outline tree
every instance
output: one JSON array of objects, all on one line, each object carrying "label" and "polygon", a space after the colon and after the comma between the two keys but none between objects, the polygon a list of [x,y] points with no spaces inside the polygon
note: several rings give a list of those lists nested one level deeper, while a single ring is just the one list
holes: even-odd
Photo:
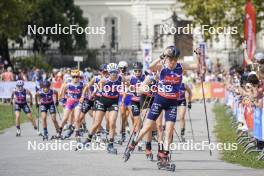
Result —
[{"label": "tree", "polygon": [[19,37],[23,30],[25,21],[29,18],[28,14],[31,10],[32,8],[32,4],[28,1],[30,0],[1,0],[0,3],[0,7],[1,11],[0,16],[0,54],[3,58],[3,59],[7,60],[8,64],[12,66],[10,59],[9,51],[8,46],[8,39],[16,39]]},{"label": "tree", "polygon": [[[212,0],[178,0],[183,3],[183,8],[186,12],[188,16],[192,16],[194,24],[200,24],[200,25],[204,24],[209,25],[213,27],[232,27],[236,26],[238,29],[238,33],[233,35],[233,37],[237,42],[237,44],[241,44],[244,39],[243,31],[244,19],[245,12],[244,11],[246,0],[216,0],[218,1]],[[264,9],[264,4],[262,0],[252,0],[257,13],[257,31],[259,32],[261,28],[261,20],[264,20],[264,15],[263,17]],[[209,33],[207,31],[204,35],[204,39],[207,40],[213,36]]]},{"label": "tree", "polygon": [[[87,19],[82,17],[82,11],[79,7],[74,5],[74,0],[38,0],[35,5],[35,9],[32,13],[32,18],[26,23],[24,31],[27,32],[28,25],[35,25],[39,27],[52,27],[56,25],[54,24],[60,25],[59,24],[63,27],[68,27],[71,25],[76,24],[81,27],[86,27],[87,23]],[[49,48],[52,42],[58,42],[60,47],[60,51],[63,53],[70,53],[74,51],[74,50],[78,50],[85,49],[87,41],[86,40],[86,33],[81,34],[73,33],[72,35],[68,34],[36,34],[29,36],[34,40],[34,44],[33,49],[39,52],[43,52]],[[25,32],[23,35],[27,35]]]}]

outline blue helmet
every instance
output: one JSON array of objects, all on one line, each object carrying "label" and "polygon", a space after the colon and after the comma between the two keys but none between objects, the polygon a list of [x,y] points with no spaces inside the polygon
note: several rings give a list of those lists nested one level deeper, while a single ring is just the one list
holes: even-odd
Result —
[{"label": "blue helmet", "polygon": [[43,87],[45,88],[49,88],[51,84],[49,81],[44,81],[42,84]]},{"label": "blue helmet", "polygon": [[166,48],[163,54],[173,58],[178,58],[180,55],[180,50],[174,46],[173,45],[171,46],[166,47]]},{"label": "blue helmet", "polygon": [[100,64],[99,70],[100,72],[105,71],[107,71],[107,64],[102,64],[101,66]]}]

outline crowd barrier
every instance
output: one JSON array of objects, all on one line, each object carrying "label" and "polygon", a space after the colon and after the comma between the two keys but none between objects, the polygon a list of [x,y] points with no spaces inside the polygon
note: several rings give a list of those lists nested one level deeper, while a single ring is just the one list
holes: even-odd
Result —
[{"label": "crowd barrier", "polygon": [[264,150],[263,146],[264,138],[264,108],[259,108],[254,105],[250,100],[246,98],[242,98],[234,93],[229,91],[226,91],[225,96],[225,102],[226,106],[230,108],[232,114],[234,119],[233,120],[238,126],[237,125],[238,137],[238,143],[243,144],[244,144],[245,149],[245,153],[255,152],[259,152],[260,154],[258,158],[260,161],[260,159],[264,159]]},{"label": "crowd barrier", "polygon": [[[15,81],[11,81],[9,82],[0,82],[0,98],[2,98],[7,99],[11,97],[12,92],[15,88],[16,87],[16,83]],[[33,82],[25,81],[24,84],[25,84],[25,88],[27,88],[33,95],[34,97],[35,93],[35,89],[36,85],[35,82]]]},{"label": "crowd barrier", "polygon": [[[204,83],[204,90],[205,98],[208,99],[215,98],[224,99],[225,95],[225,90],[224,83],[215,82],[211,82],[209,83]],[[199,100],[203,99],[202,85],[200,84],[193,84],[191,87],[193,94],[193,100]]]},{"label": "crowd barrier", "polygon": [[[212,82],[210,83],[204,83],[204,87],[205,97],[206,99],[215,98],[219,98],[223,99],[225,95],[225,90],[224,85],[225,84],[216,82]],[[16,82],[12,81],[14,82],[0,82],[0,98],[10,98],[11,95],[13,90],[14,90]],[[200,84],[191,84],[190,86],[192,90],[193,94],[193,100],[200,100],[203,98],[202,91],[202,85]],[[25,84],[25,88],[29,89],[32,93],[33,94],[35,94],[35,82],[27,82],[26,80]],[[52,88],[57,89],[55,90],[60,90],[62,83],[63,82],[58,81],[53,83],[52,84]]]}]

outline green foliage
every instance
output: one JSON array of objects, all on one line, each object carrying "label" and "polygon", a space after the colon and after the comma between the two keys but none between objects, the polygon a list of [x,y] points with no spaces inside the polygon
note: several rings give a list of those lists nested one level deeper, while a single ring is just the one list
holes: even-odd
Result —
[{"label": "green foliage", "polygon": [[[24,35],[26,35],[27,29],[27,25],[35,25],[39,27],[51,27],[61,24],[61,27],[68,27],[73,24],[77,25],[81,27],[86,27],[88,23],[86,19],[82,17],[82,11],[79,7],[74,5],[74,0],[38,0],[34,5],[34,9],[31,14],[32,18],[28,20],[25,26]],[[42,52],[49,48],[51,42],[59,42],[61,53],[66,54],[70,53],[74,50],[80,50],[86,48],[86,34],[80,35],[76,33],[71,35],[69,34],[44,34],[40,35],[38,34],[30,36],[34,41],[34,50]]]},{"label": "green foliage", "polygon": [[29,19],[29,15],[28,14],[32,9],[32,3],[28,0],[1,0],[0,3],[0,7],[1,11],[0,16],[0,35],[5,36],[12,39],[16,39],[22,32],[23,28],[24,30],[24,25],[25,21]]},{"label": "green foliage", "polygon": [[43,70],[47,70],[47,71],[52,69],[52,66],[45,62],[45,57],[42,55],[38,55],[34,56],[28,57],[17,58],[16,60],[16,64],[18,67],[19,68],[31,68],[35,67],[45,69]]},{"label": "green foliage", "polygon": [[[225,107],[223,105],[217,104],[216,104],[213,109],[215,114],[216,120],[216,126],[214,127],[214,131],[216,134],[218,141],[218,142],[225,143],[237,143],[236,139],[237,135],[236,136],[236,131],[231,125],[231,117],[225,113],[226,111]],[[232,163],[239,164],[243,166],[255,168],[264,168],[264,162],[262,161],[257,161],[257,154],[255,153],[249,154],[245,154],[243,153],[244,149],[243,146],[239,145],[237,150],[223,150],[222,152],[222,156],[221,156],[223,160]]]},{"label": "green foliage", "polygon": [[[7,104],[0,104],[0,112],[2,115],[0,117],[0,131],[4,130],[4,129],[12,126],[15,125],[15,117],[13,113],[12,112],[12,106]],[[25,122],[27,119],[24,113],[20,113],[22,114],[21,119],[21,123]],[[15,135],[15,130],[14,133]]]},{"label": "green foliage", "polygon": [[[236,40],[239,45],[243,40],[243,30],[245,11],[245,6],[246,0],[216,0],[218,1],[212,0],[178,0],[183,3],[183,8],[186,12],[188,16],[192,16],[195,24],[201,25],[205,24],[214,27],[238,27],[238,34],[234,34],[233,36]],[[259,32],[261,28],[261,23],[264,19],[263,12],[264,14],[264,4],[262,0],[252,0],[257,13],[257,32]],[[204,37],[206,41],[212,37],[209,33],[205,33]]]}]

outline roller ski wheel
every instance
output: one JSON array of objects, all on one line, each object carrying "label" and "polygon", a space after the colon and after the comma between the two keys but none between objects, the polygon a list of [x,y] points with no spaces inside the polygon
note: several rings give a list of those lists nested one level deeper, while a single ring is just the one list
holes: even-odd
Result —
[{"label": "roller ski wheel", "polygon": [[110,154],[114,154],[117,155],[117,149],[112,146],[108,146],[107,148],[107,152]]},{"label": "roller ski wheel", "polygon": [[59,134],[51,136],[50,140],[60,140],[58,139],[63,140],[63,138],[61,134]]},{"label": "roller ski wheel", "polygon": [[17,130],[16,135],[16,137],[20,137],[21,135],[21,131],[19,130]]},{"label": "roller ski wheel", "polygon": [[157,163],[158,168],[159,170],[162,169],[169,171],[175,172],[176,166],[175,164],[171,164],[167,162],[168,161],[162,162],[161,161]]},{"label": "roller ski wheel", "polygon": [[159,170],[162,169],[174,172],[176,167],[175,164],[171,164],[169,163],[169,159],[168,154],[162,153],[164,152],[159,152],[158,155],[160,158],[160,159],[157,164]]},{"label": "roller ski wheel", "polygon": [[146,150],[146,156],[147,160],[153,161],[153,155],[151,151],[152,150]]},{"label": "roller ski wheel", "polygon": [[43,135],[42,140],[45,141],[45,140],[48,141],[48,135]]}]

